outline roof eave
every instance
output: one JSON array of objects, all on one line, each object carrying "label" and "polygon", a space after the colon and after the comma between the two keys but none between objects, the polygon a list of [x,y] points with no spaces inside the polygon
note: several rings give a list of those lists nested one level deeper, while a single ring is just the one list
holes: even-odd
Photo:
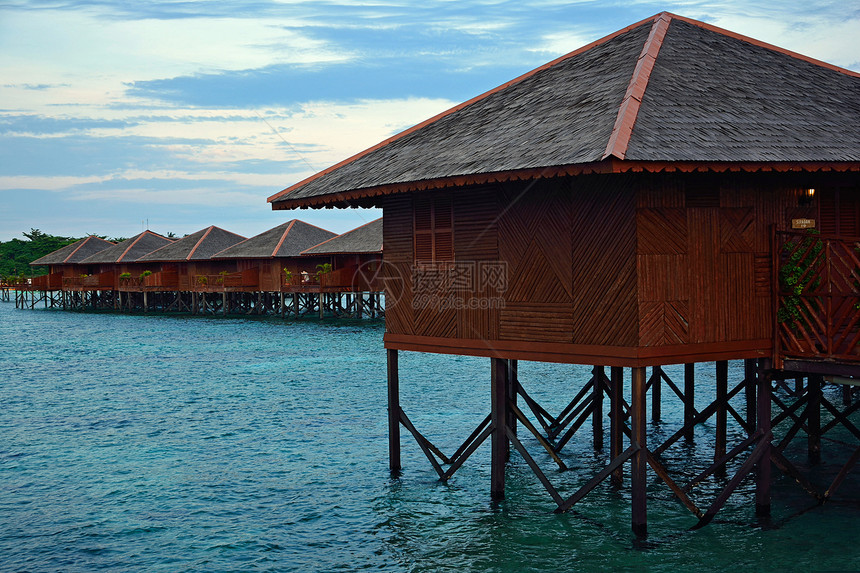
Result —
[{"label": "roof eave", "polygon": [[613,174],[635,172],[750,172],[860,172],[860,161],[846,161],[842,162],[822,161],[813,162],[799,161],[772,162],[764,161],[735,162],[723,161],[646,161],[624,160],[610,156],[598,162],[500,172],[471,174],[426,180],[411,181],[374,187],[354,189],[310,197],[293,199],[283,198],[272,202],[272,210],[284,210],[300,208],[346,208],[359,206],[356,202],[374,199],[389,195],[467,186],[594,174]]}]

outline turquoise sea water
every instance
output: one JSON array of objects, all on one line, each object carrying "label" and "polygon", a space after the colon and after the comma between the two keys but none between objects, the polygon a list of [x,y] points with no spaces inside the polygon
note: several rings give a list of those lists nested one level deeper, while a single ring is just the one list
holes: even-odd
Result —
[{"label": "turquoise sea water", "polygon": [[[489,500],[489,446],[485,443],[447,485],[441,483],[411,437],[403,431],[403,476],[393,480],[387,470],[385,358],[381,322],[290,321],[78,313],[44,310],[16,310],[13,303],[0,305],[0,571],[511,571],[829,571],[860,570],[860,479],[852,473],[834,502],[819,508],[787,478],[774,484],[773,522],[763,528],[753,517],[752,484],[746,481],[710,527],[688,532],[695,520],[652,475],[648,543],[634,543],[629,527],[629,490],[603,483],[568,514],[554,515],[552,502],[521,457],[513,453],[507,476],[507,500],[497,504]],[[401,353],[402,405],[418,428],[450,454],[489,411],[489,365],[486,359]],[[559,411],[588,378],[588,367],[520,363],[521,382],[552,412]],[[563,457],[573,470],[560,474],[532,440],[524,441],[558,487],[570,495],[606,462],[608,452],[594,452],[586,430],[566,447]],[[712,454],[712,425],[698,427],[695,445],[676,444],[665,457],[678,481],[704,468]],[[825,485],[848,455],[845,445],[825,440],[823,462],[812,475]],[[663,422],[649,425],[652,442],[675,431],[681,418],[679,405],[664,387]],[[714,478],[693,493],[705,507],[728,478]],[[712,368],[702,365],[697,389],[702,405],[707,404]],[[804,435],[788,455],[805,464]],[[856,444],[845,431],[833,437]],[[828,389],[828,397],[838,404],[838,392]]]}]

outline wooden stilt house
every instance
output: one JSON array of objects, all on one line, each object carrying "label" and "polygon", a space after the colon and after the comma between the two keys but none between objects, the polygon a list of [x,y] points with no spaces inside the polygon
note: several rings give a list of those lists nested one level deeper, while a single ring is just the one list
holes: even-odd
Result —
[{"label": "wooden stilt house", "polygon": [[[230,261],[213,260],[213,255],[245,239],[245,237],[214,226],[209,226],[155,250],[138,258],[137,263],[158,266],[158,270],[151,275],[144,278],[140,285],[152,289],[188,291],[197,290],[209,291],[222,289],[226,279],[234,280],[242,278],[236,275],[236,265]],[[129,284],[136,284],[130,279]]]},{"label": "wooden stilt house", "polygon": [[382,264],[383,228],[382,217],[357,228],[323,242],[302,252],[303,257],[331,257],[332,271],[322,278],[325,286],[357,292],[382,292],[382,278],[380,274]]},{"label": "wooden stilt house", "polygon": [[114,245],[115,243],[102,239],[96,236],[88,236],[38,259],[30,263],[31,266],[49,266],[48,276],[35,278],[33,287],[44,287],[47,291],[62,288],[64,278],[72,279],[77,278],[84,274],[91,275],[97,271],[94,267],[80,265],[81,261]]},{"label": "wooden stilt house", "polygon": [[[756,448],[747,469],[770,454],[770,385],[761,381],[777,369],[851,376],[860,374],[860,252],[860,74],[686,18],[664,12],[610,35],[430,119],[268,198],[274,209],[341,207],[383,208],[391,468],[399,469],[399,425],[412,429],[398,403],[397,350],[485,356],[491,359],[491,417],[473,436],[493,436],[491,492],[499,498],[504,493],[504,461],[510,440],[521,450],[510,422],[517,359],[613,366],[613,458],[600,480],[630,461],[634,531],[645,533],[645,465],[659,463],[645,446],[645,367],[741,358],[752,362],[753,415],[758,390],[758,429],[744,445]],[[620,452],[621,378],[614,371],[631,368],[630,449]],[[767,511],[769,470],[758,472],[757,508]],[[576,495],[565,501],[551,491],[562,511],[580,499]],[[718,368],[717,379],[722,389],[725,371]]]},{"label": "wooden stilt house", "polygon": [[[860,75],[692,20],[664,13],[622,30],[454,108],[269,198],[273,208],[375,206],[384,209],[385,262],[403,284],[388,294],[386,348],[637,367],[723,358],[771,357],[774,353],[775,301],[773,232],[813,225],[828,235],[857,236],[860,202]],[[429,301],[463,297],[461,308],[416,304],[419,295]],[[433,266],[452,269],[462,280],[441,282],[430,276]],[[418,285],[418,267],[426,267],[429,281]]]},{"label": "wooden stilt house", "polygon": [[299,286],[303,283],[308,284],[316,277],[317,265],[331,262],[327,256],[311,257],[301,257],[301,253],[305,250],[337,235],[336,234],[302,221],[294,219],[262,233],[238,243],[214,255],[215,260],[237,264],[237,270],[255,278],[260,290],[268,292],[278,292],[288,285]]}]

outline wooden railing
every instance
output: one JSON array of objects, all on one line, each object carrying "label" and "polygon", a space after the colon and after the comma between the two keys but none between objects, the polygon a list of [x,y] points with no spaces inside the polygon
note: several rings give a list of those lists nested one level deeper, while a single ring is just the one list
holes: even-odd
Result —
[{"label": "wooden railing", "polygon": [[777,232],[774,239],[775,346],[777,364],[785,357],[807,359],[860,362],[860,238],[856,239],[795,232]]},{"label": "wooden railing", "polygon": [[51,274],[33,277],[27,285],[27,290],[45,291],[50,290],[61,290],[63,283],[63,277],[62,273],[55,273]]},{"label": "wooden railing", "polygon": [[190,285],[190,290],[212,292],[219,292],[226,288],[257,288],[259,283],[259,272],[258,268],[253,268],[233,273],[210,275],[192,275]]},{"label": "wooden railing", "polygon": [[115,276],[113,272],[105,272],[94,275],[75,277],[67,277],[63,278],[63,289],[68,288],[73,290],[78,289],[100,290],[101,289],[113,289]]},{"label": "wooden railing", "polygon": [[127,289],[134,290],[176,290],[179,285],[178,271],[173,270],[161,271],[136,277],[130,276],[126,277],[120,276],[118,280],[119,289],[125,290]]}]

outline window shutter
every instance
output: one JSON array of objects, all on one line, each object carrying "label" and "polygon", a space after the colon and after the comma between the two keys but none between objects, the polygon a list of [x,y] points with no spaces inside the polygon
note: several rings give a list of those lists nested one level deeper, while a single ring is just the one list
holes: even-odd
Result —
[{"label": "window shutter", "polygon": [[416,196],[413,201],[414,217],[414,236],[415,260],[421,262],[453,261],[454,257],[453,240],[453,203],[450,195],[434,196]]},{"label": "window shutter", "polygon": [[415,260],[422,262],[431,262],[433,259],[433,236],[431,232],[416,232],[415,237]]},{"label": "window shutter", "polygon": [[421,198],[416,198],[414,203],[415,231],[432,231],[432,204],[429,197],[423,197]]},{"label": "window shutter", "polygon": [[444,231],[436,231],[435,236],[435,261],[453,261],[454,257],[453,248],[453,233],[449,230]]}]

